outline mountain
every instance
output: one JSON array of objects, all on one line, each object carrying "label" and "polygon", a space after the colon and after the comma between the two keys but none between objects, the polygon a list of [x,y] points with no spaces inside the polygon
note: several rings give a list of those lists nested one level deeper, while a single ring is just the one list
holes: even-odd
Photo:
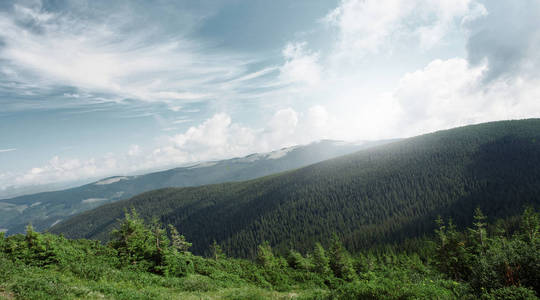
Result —
[{"label": "mountain", "polygon": [[525,204],[540,205],[540,119],[525,120],[493,122],[441,131],[366,149],[355,153],[284,173],[248,181],[184,188],[169,188],[147,192],[127,200],[105,205],[72,218],[53,227],[51,231],[75,238],[83,237],[106,240],[117,219],[122,218],[125,210],[134,207],[146,220],[157,216],[164,224],[171,223],[192,242],[194,253],[205,253],[214,239],[231,255],[246,257],[253,256],[258,244],[265,240],[279,249],[310,249],[315,241],[326,242],[333,232],[341,236],[350,250],[365,248],[381,242],[394,242],[431,233],[435,216],[452,217],[457,225],[467,225],[475,208],[479,207],[491,218],[502,218],[519,214]]},{"label": "mountain", "polygon": [[268,153],[260,154],[253,154],[245,157],[219,161],[201,163],[186,167],[182,167],[138,176],[119,176],[107,178],[85,185],[60,191],[39,193],[8,199],[0,200],[0,231],[6,231],[10,234],[23,232],[26,225],[31,222],[37,230],[44,230],[72,215],[112,202],[129,198],[135,195],[147,191],[167,187],[183,187],[251,179],[304,166],[342,155],[354,152],[360,149],[388,142],[384,141],[348,143],[339,141],[324,140],[307,145],[285,148]]}]

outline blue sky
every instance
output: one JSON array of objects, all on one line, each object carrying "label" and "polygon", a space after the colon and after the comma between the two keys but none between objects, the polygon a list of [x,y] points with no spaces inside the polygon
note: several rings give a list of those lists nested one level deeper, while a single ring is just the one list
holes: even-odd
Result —
[{"label": "blue sky", "polygon": [[326,138],[346,140],[378,139],[410,136],[446,128],[487,121],[540,116],[540,1],[418,0],[264,1],[260,0],[198,1],[30,1],[1,1],[0,6],[0,197],[29,186],[77,182],[113,175],[141,173],[149,170],[164,169],[192,162],[246,155]]}]

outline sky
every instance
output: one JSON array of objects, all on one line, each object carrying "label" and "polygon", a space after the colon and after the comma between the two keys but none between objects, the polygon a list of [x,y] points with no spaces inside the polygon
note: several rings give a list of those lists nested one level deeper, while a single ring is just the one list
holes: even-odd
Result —
[{"label": "sky", "polygon": [[294,0],[104,1],[96,0],[13,0],[0,1],[0,197],[37,186],[66,184],[116,175],[137,174],[202,161],[237,157],[325,139],[353,141],[407,137],[463,125],[498,120],[540,117],[540,0],[505,1],[501,0]]}]

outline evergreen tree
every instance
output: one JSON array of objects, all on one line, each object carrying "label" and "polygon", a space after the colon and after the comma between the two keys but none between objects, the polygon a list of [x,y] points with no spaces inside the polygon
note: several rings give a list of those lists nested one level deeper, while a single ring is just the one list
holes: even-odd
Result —
[{"label": "evergreen tree", "polygon": [[256,259],[258,263],[266,268],[271,269],[279,266],[279,262],[278,261],[274,255],[271,247],[268,241],[266,241],[262,243],[264,244],[259,245],[258,248],[257,255],[257,259]]},{"label": "evergreen tree", "polygon": [[474,247],[476,251],[483,253],[485,249],[486,245],[486,240],[487,236],[486,229],[487,224],[486,221],[487,217],[484,215],[478,206],[475,210],[473,218],[474,220],[472,229],[468,229],[471,235],[471,239]]},{"label": "evergreen tree", "polygon": [[352,260],[349,254],[343,246],[338,237],[334,233],[332,240],[332,244],[330,248],[329,255],[329,264],[330,268],[333,272],[336,277],[343,279],[347,281],[353,281],[356,277],[356,273],[353,266]]},{"label": "evergreen tree", "polygon": [[152,256],[153,249],[155,249],[152,239],[153,234],[144,224],[144,222],[137,213],[133,207],[130,213],[125,210],[125,218],[121,222],[119,228],[112,231],[111,234],[112,240],[109,244],[112,248],[116,249],[121,259],[135,266],[138,262],[142,262]]},{"label": "evergreen tree", "polygon": [[287,258],[287,262],[290,267],[294,269],[303,270],[309,270],[313,269],[313,265],[310,259],[306,257],[303,257],[302,254],[294,250],[290,250],[288,255]]},{"label": "evergreen tree", "polygon": [[119,228],[111,232],[113,240],[108,244],[116,250],[122,263],[130,265],[135,268],[165,275],[181,276],[187,274],[191,268],[191,264],[188,249],[191,244],[187,242],[183,236],[179,235],[175,228],[170,226],[172,243],[167,236],[166,231],[155,218],[150,226],[145,225],[144,221],[133,208],[130,213],[126,211],[124,220],[122,220]]},{"label": "evergreen tree", "polygon": [[436,264],[440,271],[447,274],[455,280],[467,279],[469,277],[471,269],[470,262],[470,253],[468,252],[466,244],[461,233],[456,230],[456,228],[451,219],[448,222],[447,227],[439,217],[436,221],[438,225],[438,229],[436,231],[438,238],[436,249]]},{"label": "evergreen tree", "polygon": [[535,212],[534,208],[529,206],[525,210],[522,216],[520,230],[525,239],[529,243],[533,243],[537,242],[540,238],[540,218],[539,213]]},{"label": "evergreen tree", "polygon": [[214,240],[210,248],[212,254],[212,258],[213,258],[216,260],[226,257],[222,250],[221,246]]},{"label": "evergreen tree", "polygon": [[179,252],[183,253],[187,253],[189,248],[192,246],[192,243],[187,242],[184,236],[185,235],[180,235],[177,229],[171,224],[168,225],[171,238],[173,248],[177,249]]},{"label": "evergreen tree", "polygon": [[323,247],[319,242],[317,242],[313,251],[313,270],[317,273],[321,274],[322,275],[327,275],[331,273],[331,271],[329,265],[329,260]]}]

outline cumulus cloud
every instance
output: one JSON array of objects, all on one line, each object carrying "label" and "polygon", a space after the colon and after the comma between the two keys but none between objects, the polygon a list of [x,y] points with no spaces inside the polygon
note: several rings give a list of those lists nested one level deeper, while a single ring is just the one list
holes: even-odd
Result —
[{"label": "cumulus cloud", "polygon": [[[483,69],[482,67],[469,69],[466,60],[457,58],[444,61],[436,60],[427,65],[424,69],[405,74],[399,82],[398,86],[393,95],[399,102],[402,109],[400,118],[403,124],[407,125],[406,129],[416,133],[435,128],[445,128],[454,124],[463,124],[479,119],[479,113],[489,113],[482,109],[489,105],[483,97],[477,98],[478,79]],[[453,124],[448,124],[449,120]]]},{"label": "cumulus cloud", "polygon": [[170,138],[172,145],[158,149],[155,155],[162,155],[174,157],[178,161],[188,162],[221,159],[237,156],[247,155],[256,152],[266,152],[303,142],[308,142],[304,139],[299,140],[298,124],[308,120],[300,120],[297,112],[291,108],[285,108],[276,111],[262,128],[247,127],[234,122],[228,114],[219,113],[208,119],[197,126],[192,126],[183,133],[175,135]]},{"label": "cumulus cloud", "polygon": [[481,65],[487,62],[487,67],[485,71],[485,81],[488,82],[500,77],[510,78],[517,75],[522,76],[540,76],[540,28],[539,24],[540,16],[540,2],[536,0],[513,1],[491,0],[484,3],[488,13],[482,17],[467,23],[467,27],[470,32],[467,44],[469,62],[473,65]]},{"label": "cumulus cloud", "polygon": [[283,50],[283,56],[285,59],[285,63],[280,69],[280,78],[287,83],[296,83],[300,82],[312,85],[319,83],[321,75],[321,68],[318,62],[319,54],[310,52],[307,48],[305,42],[300,43],[288,43]]},{"label": "cumulus cloud", "polygon": [[464,20],[471,20],[483,14],[485,9],[473,0],[442,0],[438,1],[422,0],[407,1],[393,0],[343,0],[340,5],[323,19],[327,23],[338,28],[339,40],[336,46],[336,50],[338,55],[349,60],[372,53],[376,53],[382,50],[392,50],[393,45],[404,41],[408,43],[415,39],[419,41],[424,48],[430,48],[445,37],[447,33],[453,30]]},{"label": "cumulus cloud", "polygon": [[192,158],[190,160],[201,160],[202,158],[221,157],[227,154],[238,152],[242,152],[243,147],[251,141],[253,137],[247,132],[240,127],[232,123],[230,116],[223,113],[215,115],[198,126],[191,127],[184,133],[173,136],[171,140],[174,144],[174,148]]},{"label": "cumulus cloud", "polygon": [[[56,182],[63,182],[76,180],[93,176],[99,174],[99,169],[94,159],[83,161],[76,159],[62,159],[56,155],[44,165],[39,167],[32,168],[26,172],[15,177],[12,181],[5,185],[10,186],[18,186],[44,184]],[[105,162],[103,167],[111,167],[111,164]]]},{"label": "cumulus cloud", "polygon": [[0,174],[1,189],[58,182],[64,182],[90,178],[94,179],[114,175],[123,175],[146,170],[166,169],[193,162],[223,159],[242,156],[257,152],[267,152],[289,146],[311,142],[315,136],[322,136],[315,131],[321,130],[328,117],[325,108],[321,106],[313,106],[305,116],[290,108],[279,109],[269,118],[266,126],[262,128],[255,128],[244,126],[236,122],[226,113],[218,113],[198,125],[190,127],[182,133],[170,136],[159,147],[152,149],[143,149],[138,145],[131,145],[125,153],[111,154],[100,157],[86,159],[54,157],[45,164],[30,169],[19,174]]},{"label": "cumulus cloud", "polygon": [[141,152],[140,146],[138,145],[132,145],[128,151],[128,155],[131,156],[136,156],[140,154]]},{"label": "cumulus cloud", "polygon": [[[295,91],[298,99],[313,99],[329,108],[326,114],[319,113],[323,130],[316,131],[318,135],[342,139],[372,139],[409,136],[445,128],[493,120],[534,117],[540,112],[539,83],[537,76],[540,64],[540,37],[538,23],[540,8],[538,1],[528,1],[517,3],[509,1],[447,0],[434,1],[420,0],[408,1],[386,0],[343,0],[338,7],[324,17],[322,21],[337,30],[337,38],[329,52],[317,57],[320,84],[303,91]],[[458,34],[467,44],[468,57],[433,59],[415,71],[408,71],[393,80],[382,77],[375,84],[387,84],[385,89],[372,87],[366,68],[370,59],[378,57],[383,53],[385,63],[401,66],[401,62],[392,58],[392,52],[397,49],[410,51],[413,57],[417,50],[425,51],[442,43]],[[306,44],[301,44],[301,51],[311,53]],[[293,42],[284,49],[294,53]]]},{"label": "cumulus cloud", "polygon": [[488,86],[483,85],[483,74],[489,69],[487,64],[470,67],[466,59],[459,58],[444,60],[434,60],[424,68],[404,75],[391,96],[399,103],[400,110],[394,117],[399,120],[396,124],[395,132],[407,136],[415,135],[427,132],[475,123],[485,122],[498,120],[537,117],[540,110],[540,81],[517,78],[511,82],[504,80],[495,80]]}]

